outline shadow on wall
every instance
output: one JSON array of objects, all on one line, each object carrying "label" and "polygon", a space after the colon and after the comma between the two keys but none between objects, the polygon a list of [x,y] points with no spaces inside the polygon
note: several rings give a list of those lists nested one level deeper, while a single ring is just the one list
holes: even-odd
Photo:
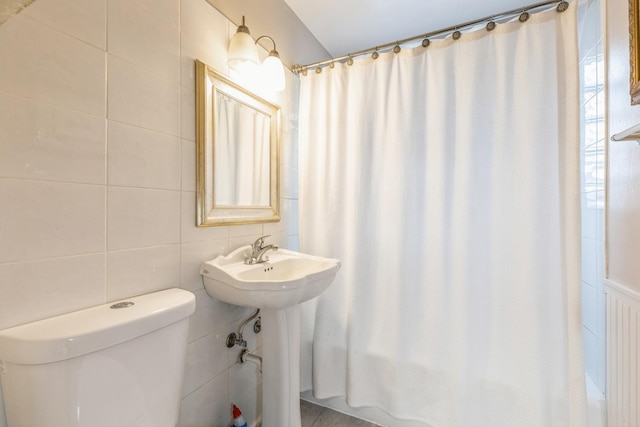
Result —
[{"label": "shadow on wall", "polygon": [[6,21],[11,17],[19,13],[30,4],[35,0],[4,0],[3,3],[0,3],[0,25]]}]

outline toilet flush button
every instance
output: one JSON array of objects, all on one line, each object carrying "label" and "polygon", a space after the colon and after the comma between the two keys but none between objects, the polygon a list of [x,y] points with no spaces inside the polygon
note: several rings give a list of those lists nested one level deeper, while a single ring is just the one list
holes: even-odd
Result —
[{"label": "toilet flush button", "polygon": [[122,302],[116,303],[110,306],[110,309],[118,309],[127,308],[132,306],[136,303],[128,301],[126,302]]}]

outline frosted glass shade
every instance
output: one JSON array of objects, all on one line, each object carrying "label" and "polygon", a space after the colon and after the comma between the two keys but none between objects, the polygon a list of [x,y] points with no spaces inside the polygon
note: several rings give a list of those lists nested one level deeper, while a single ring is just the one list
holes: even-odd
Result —
[{"label": "frosted glass shade", "polygon": [[228,63],[229,67],[236,71],[241,72],[245,71],[249,68],[254,68],[258,66],[259,62],[258,54],[254,39],[250,35],[249,33],[238,30],[231,40],[228,51]]},{"label": "frosted glass shade", "polygon": [[277,54],[271,54],[263,61],[261,73],[265,81],[273,91],[282,91],[285,87],[285,76],[284,67],[279,57]]}]

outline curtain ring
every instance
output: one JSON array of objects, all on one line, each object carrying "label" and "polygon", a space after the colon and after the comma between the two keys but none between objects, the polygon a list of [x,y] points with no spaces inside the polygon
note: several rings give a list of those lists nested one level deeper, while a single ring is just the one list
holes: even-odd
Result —
[{"label": "curtain ring", "polygon": [[306,68],[302,68],[302,71],[301,72],[303,76],[307,76],[307,70]]},{"label": "curtain ring", "polygon": [[452,34],[452,38],[455,40],[457,40],[461,38],[461,32],[459,30],[455,30]]},{"label": "curtain ring", "polygon": [[347,62],[346,60],[347,65],[351,66],[351,64],[352,66],[354,62],[351,56],[349,56]]},{"label": "curtain ring", "polygon": [[520,15],[518,19],[522,23],[526,22],[530,17],[530,15],[527,11],[523,11]]},{"label": "curtain ring", "polygon": [[486,24],[486,29],[487,31],[491,31],[495,29],[496,27],[496,23],[492,20]]},{"label": "curtain ring", "polygon": [[335,64],[333,60],[329,63],[329,68],[332,69],[335,67]]},{"label": "curtain ring", "polygon": [[318,66],[315,70],[316,74],[320,74],[322,71],[322,67]]},{"label": "curtain ring", "polygon": [[565,11],[569,8],[569,4],[568,2],[563,0],[558,4],[557,9],[556,7],[557,12],[561,13]]},{"label": "curtain ring", "polygon": [[401,47],[399,45],[397,41],[396,44],[393,49],[393,52],[397,54],[398,53],[401,51]]},{"label": "curtain ring", "polygon": [[426,48],[427,47],[429,46],[431,42],[430,41],[429,39],[425,37],[422,42],[422,46]]},{"label": "curtain ring", "polygon": [[379,57],[379,54],[377,50],[377,46],[374,51],[371,55],[371,58],[375,60],[376,59]]}]

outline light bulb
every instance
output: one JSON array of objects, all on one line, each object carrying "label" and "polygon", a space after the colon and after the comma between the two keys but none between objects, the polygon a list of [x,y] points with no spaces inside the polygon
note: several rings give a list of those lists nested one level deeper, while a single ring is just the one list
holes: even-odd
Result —
[{"label": "light bulb", "polygon": [[261,73],[265,81],[273,91],[282,91],[285,87],[285,76],[284,67],[279,57],[278,53],[275,50],[270,52],[269,56],[263,61]]}]

